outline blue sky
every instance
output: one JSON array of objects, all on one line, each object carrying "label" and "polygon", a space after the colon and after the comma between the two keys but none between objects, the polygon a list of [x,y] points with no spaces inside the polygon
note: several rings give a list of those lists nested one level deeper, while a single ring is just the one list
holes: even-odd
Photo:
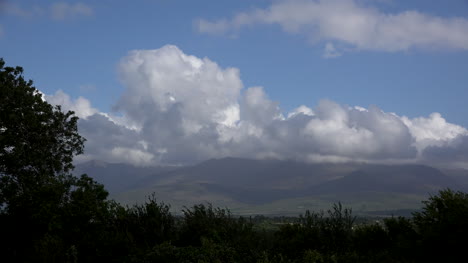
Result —
[{"label": "blue sky", "polygon": [[[216,62],[220,69],[232,67],[239,69],[243,95],[249,87],[262,86],[268,100],[279,103],[279,111],[285,116],[302,104],[313,109],[325,99],[344,107],[362,106],[366,109],[374,105],[386,113],[395,113],[400,117],[406,116],[410,119],[427,118],[434,112],[440,113],[445,122],[468,128],[468,108],[466,102],[468,95],[468,0],[428,1],[419,0],[411,1],[385,0],[279,1],[258,0],[252,1],[190,1],[148,0],[126,1],[109,0],[93,1],[0,1],[0,54],[8,65],[22,65],[25,69],[25,76],[34,80],[37,88],[49,96],[60,90],[74,101],[81,95],[98,111],[119,116],[131,115],[130,110],[118,105],[133,84],[118,70],[131,50],[155,50],[169,44],[175,46],[184,54]],[[371,31],[366,28],[372,21],[376,23]],[[171,149],[160,145],[159,151]],[[117,108],[125,110],[119,112],[112,111]],[[331,16],[338,16],[337,20],[331,20]]]}]

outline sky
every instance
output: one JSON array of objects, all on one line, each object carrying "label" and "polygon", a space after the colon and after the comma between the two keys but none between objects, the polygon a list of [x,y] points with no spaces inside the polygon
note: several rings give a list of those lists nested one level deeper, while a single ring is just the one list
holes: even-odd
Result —
[{"label": "sky", "polygon": [[127,1],[111,0],[89,1],[0,0],[0,54],[9,66],[21,65],[25,70],[24,76],[32,80],[48,102],[62,105],[65,110],[73,110],[80,117],[79,130],[86,139],[85,154],[77,157],[77,161],[96,159],[112,162],[122,162],[142,166],[164,164],[188,164],[211,158],[231,156],[251,158],[274,158],[318,162],[428,163],[444,166],[468,168],[468,73],[468,0],[429,1],[421,0],[289,0],[215,1],[143,0]]}]

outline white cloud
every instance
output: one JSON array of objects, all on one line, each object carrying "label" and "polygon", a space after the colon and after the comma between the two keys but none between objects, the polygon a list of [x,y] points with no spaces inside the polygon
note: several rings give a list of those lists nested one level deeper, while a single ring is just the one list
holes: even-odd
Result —
[{"label": "white cloud", "polygon": [[242,86],[238,70],[233,68],[223,70],[215,63],[206,58],[202,59],[187,55],[180,51],[177,47],[169,45],[157,50],[139,50],[133,51],[120,63],[120,71],[121,79],[127,89],[117,105],[118,109],[127,112],[133,119],[142,124],[150,122],[156,123],[170,119],[165,125],[168,130],[177,128],[181,135],[190,135],[212,125],[229,124],[235,123],[238,119],[238,104],[237,100]]},{"label": "white cloud", "polygon": [[303,114],[309,116],[314,116],[314,114],[313,110],[308,107],[304,105],[302,105],[300,106],[292,111],[293,112],[288,113],[288,118],[294,117],[295,116],[299,114]]},{"label": "white cloud", "polygon": [[137,166],[149,166],[153,164],[154,162],[154,156],[153,154],[136,149],[121,147],[116,147],[111,150],[111,155],[113,163],[114,162],[123,163],[128,162],[133,164]]},{"label": "white cloud", "polygon": [[140,132],[127,126],[123,123],[115,122],[108,114],[98,113],[87,117],[89,118],[79,120],[79,133],[87,139],[85,146],[85,154],[78,159],[85,161],[95,159],[111,162],[117,162],[128,163],[139,166],[145,166],[157,164],[158,162],[155,155],[149,147],[147,142],[143,140]]},{"label": "white cloud", "polygon": [[323,41],[328,41],[325,47],[325,57],[336,57],[341,53],[331,41],[343,44],[359,50],[373,50],[393,52],[419,48],[430,49],[434,48],[468,50],[468,19],[460,17],[445,18],[410,10],[397,13],[386,13],[357,1],[353,0],[286,0],[282,1],[276,1],[266,9],[257,9],[237,14],[230,21],[225,18],[213,22],[202,19],[196,20],[195,25],[199,32],[218,34],[235,31],[247,26],[259,24],[279,24],[287,33],[301,34],[306,35],[312,42]]},{"label": "white cloud", "polygon": [[402,119],[405,125],[409,127],[411,133],[415,139],[415,144],[417,148],[421,151],[430,146],[443,146],[452,143],[458,137],[464,136],[468,136],[468,130],[461,126],[449,123],[438,113],[433,113],[427,118],[422,117],[411,119],[404,116],[403,115]]},{"label": "white cloud", "polygon": [[277,103],[270,101],[262,87],[253,87],[246,90],[243,97],[243,102],[241,110],[241,114],[242,120],[250,122],[255,125],[264,126],[276,120],[283,119],[285,118],[282,115],[279,107]]},{"label": "white cloud", "polygon": [[49,102],[62,104],[65,109],[75,110],[80,118],[79,125],[80,133],[87,139],[84,160],[97,159],[114,162],[126,162],[142,166],[162,163],[169,164],[184,164],[220,157],[274,158],[321,162],[343,162],[348,161],[394,163],[423,162],[436,158],[446,163],[455,160],[459,163],[468,163],[468,133],[465,128],[448,122],[439,114],[435,113],[429,116],[411,119],[383,111],[374,105],[367,108],[343,106],[332,101],[324,100],[314,107],[300,106],[284,117],[278,103],[270,100],[262,87],[252,87],[244,90],[238,69],[232,68],[223,68],[207,58],[202,59],[184,53],[175,46],[165,46],[155,50],[138,50],[130,52],[119,64],[120,77],[126,90],[115,106],[120,112],[120,117],[96,111],[85,98],[72,99],[66,94],[60,91],[46,98]]},{"label": "white cloud", "polygon": [[156,50],[139,50],[130,52],[120,63],[120,77],[127,90],[117,104],[117,109],[141,127],[137,132],[140,139],[147,141],[146,149],[162,162],[179,163],[198,161],[209,158],[227,156],[292,158],[310,161],[310,156],[335,156],[332,160],[351,159],[384,160],[389,158],[402,159],[416,157],[416,151],[412,145],[413,139],[407,128],[397,116],[383,112],[375,107],[365,110],[345,107],[329,101],[323,101],[314,109],[303,106],[296,109],[285,118],[282,114],[277,102],[271,101],[262,87],[251,87],[241,93],[243,86],[237,69],[231,68],[223,69],[207,58],[202,59],[185,54],[175,46],[165,46]]},{"label": "white cloud", "polygon": [[342,106],[330,101],[321,101],[315,110],[316,117],[310,119],[302,130],[302,132],[308,141],[320,149],[315,151],[324,155],[345,157],[350,158],[360,158],[370,160],[374,159],[407,158],[412,158],[416,151],[410,146],[413,139],[409,133],[408,129],[399,118],[389,113],[383,112],[375,106],[370,108],[366,111],[362,111],[347,107]]},{"label": "white cloud", "polygon": [[70,111],[68,110],[74,111],[76,116],[80,118],[85,119],[99,112],[98,110],[92,107],[90,101],[82,97],[77,98],[76,100],[72,100],[69,95],[65,93],[61,90],[59,90],[53,95],[44,95],[46,100],[51,104],[56,105],[61,105],[63,111]]}]

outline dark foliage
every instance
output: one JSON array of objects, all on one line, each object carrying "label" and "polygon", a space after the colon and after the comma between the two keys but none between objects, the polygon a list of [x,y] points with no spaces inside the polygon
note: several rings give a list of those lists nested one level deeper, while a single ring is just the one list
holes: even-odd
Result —
[{"label": "dark foliage", "polygon": [[461,258],[465,257],[466,253],[465,249],[468,243],[466,239],[468,232],[468,194],[461,192],[455,192],[448,189],[439,192],[439,195],[431,196],[428,200],[423,202],[424,206],[423,210],[414,214],[414,220],[415,227],[420,235],[421,249],[421,254],[427,260],[454,262]]},{"label": "dark foliage", "polygon": [[[71,199],[72,187],[78,180],[70,175],[73,156],[82,152],[84,139],[77,133],[77,118],[72,111],[64,113],[59,106],[54,107],[43,100],[42,95],[33,86],[32,81],[25,81],[22,75],[23,71],[21,67],[5,67],[4,60],[0,59],[0,222],[3,240],[9,240],[1,247],[4,258],[9,258],[15,261],[31,261],[41,259],[48,261],[51,254],[60,254],[63,243],[62,237],[54,234],[63,232],[63,219],[65,211]],[[55,247],[51,252],[47,252],[51,247]]]}]

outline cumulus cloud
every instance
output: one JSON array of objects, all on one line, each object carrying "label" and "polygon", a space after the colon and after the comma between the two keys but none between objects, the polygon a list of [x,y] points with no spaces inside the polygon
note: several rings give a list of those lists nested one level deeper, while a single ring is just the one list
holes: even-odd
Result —
[{"label": "cumulus cloud", "polygon": [[196,133],[206,127],[223,123],[232,123],[238,120],[237,112],[238,104],[237,100],[242,86],[238,70],[233,68],[222,69],[215,63],[206,58],[202,59],[185,54],[176,47],[169,45],[157,50],[140,50],[134,51],[121,61],[120,68],[121,80],[128,89],[117,104],[117,109],[127,112],[131,118],[144,125],[150,122],[156,123],[170,119],[172,121],[167,129],[177,129],[183,135],[188,135]]},{"label": "cumulus cloud", "polygon": [[411,133],[415,139],[415,145],[418,149],[421,152],[428,147],[442,147],[455,144],[454,143],[457,139],[468,135],[468,130],[461,126],[449,123],[442,117],[440,113],[433,113],[427,118],[422,117],[411,119],[404,116],[401,118],[405,124],[410,130]]},{"label": "cumulus cloud", "polygon": [[268,25],[279,24],[285,32],[306,35],[312,42],[327,41],[324,57],[336,57],[341,53],[331,41],[345,45],[358,50],[372,50],[392,52],[423,48],[434,48],[468,50],[468,19],[460,17],[445,18],[423,13],[413,10],[409,10],[397,13],[386,13],[356,0],[285,0],[274,2],[267,8],[238,13],[231,19],[222,18],[216,21],[209,21],[202,19],[193,22],[200,33],[219,34],[237,31],[244,27],[260,24]]},{"label": "cumulus cloud", "polygon": [[149,151],[144,140],[139,132],[113,120],[106,114],[95,114],[85,119],[79,119],[79,131],[87,140],[85,144],[85,154],[78,157],[82,160],[90,160],[95,159],[118,163],[128,163],[139,166],[148,166],[160,163],[153,153]]},{"label": "cumulus cloud", "polygon": [[319,149],[317,153],[350,157],[358,156],[364,159],[370,159],[413,158],[415,154],[415,150],[411,145],[413,139],[410,134],[408,129],[397,116],[382,111],[378,108],[374,106],[365,111],[360,111],[353,108],[346,108],[330,101],[321,101],[315,111],[317,115],[309,120],[303,130],[304,135]]},{"label": "cumulus cloud", "polygon": [[303,114],[309,116],[313,116],[315,115],[313,110],[308,107],[304,105],[302,105],[297,108],[293,110],[289,113],[288,114],[288,118],[294,117],[295,116],[299,114]]},{"label": "cumulus cloud", "polygon": [[463,168],[468,169],[468,135],[459,135],[452,140],[448,141],[444,144],[435,145],[431,145],[426,148],[422,151],[422,159],[432,164],[437,164],[443,166],[447,166],[451,168],[455,167],[459,167]]},{"label": "cumulus cloud", "polygon": [[243,120],[249,122],[253,123],[260,126],[264,126],[269,124],[274,121],[284,119],[278,106],[278,103],[271,101],[267,96],[262,87],[253,87],[246,90],[243,97],[243,101],[241,115]]},{"label": "cumulus cloud", "polygon": [[76,100],[72,100],[69,95],[65,93],[61,90],[58,90],[55,94],[51,95],[45,95],[45,100],[54,105],[61,105],[63,110],[68,111],[74,111],[76,116],[80,118],[85,119],[92,115],[98,113],[98,110],[92,107],[90,101],[82,97],[77,98]]},{"label": "cumulus cloud", "polygon": [[341,105],[325,99],[314,107],[301,106],[284,115],[277,102],[270,100],[263,87],[244,88],[238,69],[221,67],[209,59],[187,55],[175,46],[168,45],[156,50],[136,50],[129,53],[119,64],[119,76],[126,90],[114,106],[119,114],[100,113],[84,98],[72,99],[61,91],[45,97],[49,102],[62,105],[67,110],[75,110],[80,118],[79,124],[80,133],[87,138],[85,153],[80,160],[99,159],[112,162],[124,162],[142,166],[161,164],[188,164],[208,159],[231,156],[238,157],[291,159],[316,162],[345,162],[349,161],[372,162],[430,162],[440,154],[451,158],[437,158],[447,163],[455,159],[459,163],[468,162],[468,133],[465,128],[448,122],[437,112],[428,117],[410,118],[383,111],[376,106],[365,107]]},{"label": "cumulus cloud", "polygon": [[77,99],[73,99],[61,90],[58,90],[54,95],[43,95],[43,98],[51,104],[56,105],[61,105],[63,111],[74,111],[75,115],[79,117],[79,132],[87,139],[86,144],[86,154],[77,157],[77,161],[84,161],[96,159],[119,163],[129,163],[139,166],[148,166],[158,162],[158,160],[154,159],[154,155],[147,151],[147,143],[139,138],[141,137],[132,121],[128,120],[125,116],[114,116],[111,114],[100,112],[95,108],[92,107],[90,101],[82,97],[78,97]]}]

